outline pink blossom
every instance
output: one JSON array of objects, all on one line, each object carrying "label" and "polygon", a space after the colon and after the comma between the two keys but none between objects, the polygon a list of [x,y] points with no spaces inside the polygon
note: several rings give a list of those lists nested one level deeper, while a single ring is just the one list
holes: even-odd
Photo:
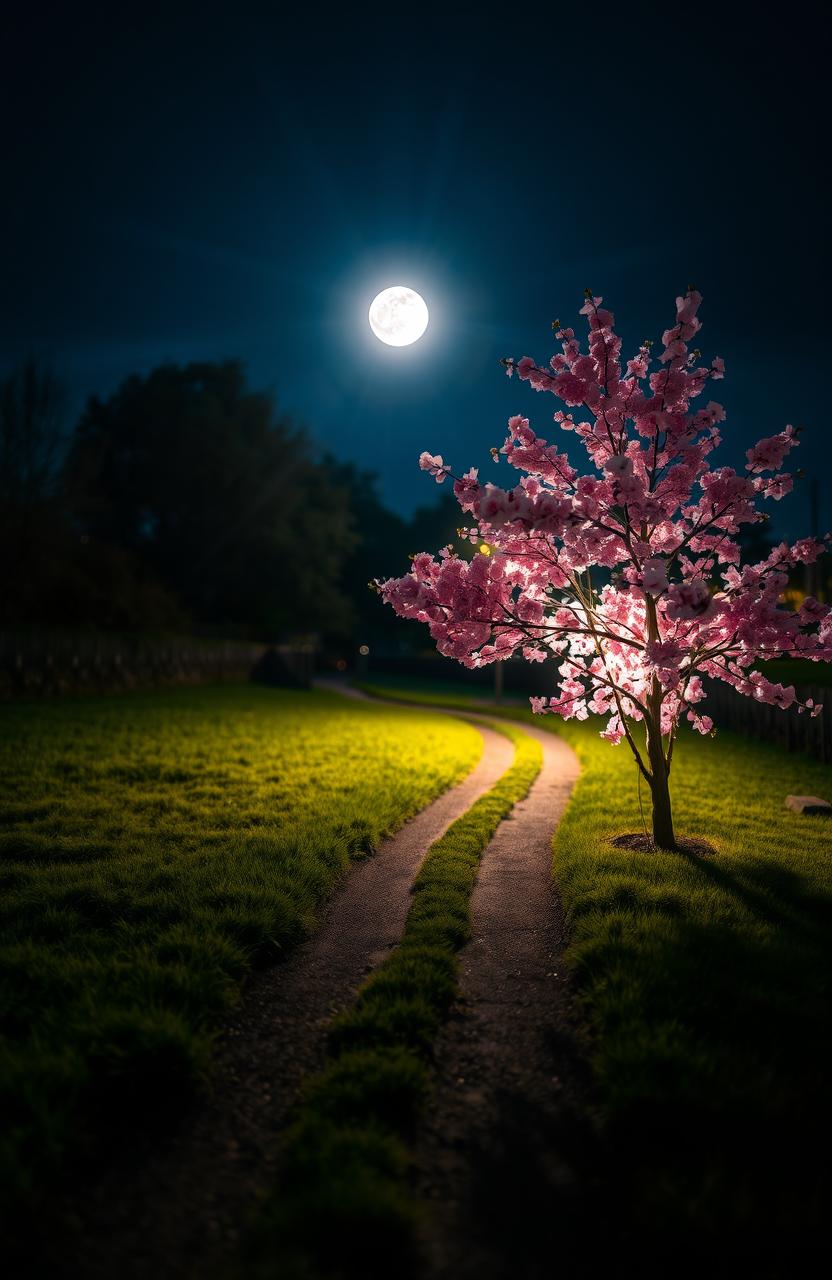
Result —
[{"label": "pink blossom", "polygon": [[759,672],[753,672],[749,678],[752,686],[752,695],[755,699],[775,705],[782,709],[786,709],[794,703],[796,699],[794,686],[784,686],[779,683],[771,682]]},{"label": "pink blossom", "polygon": [[827,606],[821,603],[813,597],[807,596],[803,601],[799,610],[799,616],[801,623],[808,624],[822,621],[826,616],[828,612]]},{"label": "pink blossom", "polygon": [[604,464],[604,469],[607,474],[617,478],[626,475],[632,474],[633,468],[632,460],[628,456],[616,454],[609,457]]},{"label": "pink blossom", "polygon": [[812,538],[805,538],[797,541],[790,550],[790,558],[792,563],[813,564],[826,548],[822,541]]},{"label": "pink blossom", "polygon": [[662,684],[668,687],[676,686],[679,679],[679,669],[686,656],[686,648],[676,640],[656,641],[648,640],[645,646],[645,665],[648,672],[655,674]]},{"label": "pink blossom", "polygon": [[554,378],[554,389],[557,395],[569,406],[578,406],[583,404],[587,395],[587,383],[572,373],[565,371]]},{"label": "pink blossom", "polygon": [[702,295],[696,290],[689,290],[684,297],[677,297],[676,302],[676,306],[677,310],[676,314],[677,322],[681,324],[689,324],[696,318],[696,314],[702,302]]},{"label": "pink blossom", "polygon": [[712,605],[712,599],[706,583],[699,578],[692,581],[672,584],[668,589],[668,602],[665,615],[672,620],[682,620],[706,617]]},{"label": "pink blossom", "polygon": [[793,477],[786,472],[772,477],[756,477],[754,481],[755,490],[763,496],[778,501],[792,491],[793,485]]},{"label": "pink blossom", "polygon": [[748,450],[746,454],[748,460],[746,469],[755,473],[779,468],[785,456],[797,442],[794,427],[787,426],[785,430],[777,435],[760,440],[753,448]]},{"label": "pink blossom", "polygon": [[642,582],[644,589],[652,595],[658,595],[667,587],[668,583],[666,568],[666,563],[662,557],[652,557],[643,564]]},{"label": "pink blossom", "polygon": [[478,472],[477,468],[472,468],[461,477],[454,482],[454,493],[463,511],[473,511],[477,505],[481,488],[478,481]]},{"label": "pink blossom", "polygon": [[427,452],[422,452],[419,459],[419,464],[421,469],[427,472],[436,479],[437,483],[441,483],[445,480],[446,475],[450,473],[450,466],[444,463],[441,455],[431,455]]},{"label": "pink blossom", "polygon": [[649,364],[649,359],[646,353],[640,355],[636,358],[627,361],[627,371],[634,377],[638,379],[643,379],[647,375]]},{"label": "pink blossom", "polygon": [[619,715],[613,714],[610,718],[605,728],[601,731],[600,736],[610,742],[617,745],[621,740],[624,735],[624,728]]}]

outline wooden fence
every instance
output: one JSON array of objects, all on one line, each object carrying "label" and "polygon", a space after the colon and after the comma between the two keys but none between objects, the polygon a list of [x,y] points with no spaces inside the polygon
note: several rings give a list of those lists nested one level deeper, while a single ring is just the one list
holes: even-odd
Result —
[{"label": "wooden fence", "polygon": [[[0,631],[0,699],[57,695],[81,692],[117,692],[137,688],[164,685],[192,684],[249,679],[268,650],[263,644],[184,637],[161,637],[63,631]],[[296,683],[304,683],[302,674]]]},{"label": "wooden fence", "polygon": [[806,753],[825,762],[832,762],[832,688],[801,686],[797,691],[802,702],[809,698],[823,705],[823,713],[813,718],[807,713],[799,714],[796,707],[783,710],[739,694],[729,686],[717,681],[708,681],[708,700],[703,705],[703,711],[711,716],[716,726],[774,743],[790,751]]}]

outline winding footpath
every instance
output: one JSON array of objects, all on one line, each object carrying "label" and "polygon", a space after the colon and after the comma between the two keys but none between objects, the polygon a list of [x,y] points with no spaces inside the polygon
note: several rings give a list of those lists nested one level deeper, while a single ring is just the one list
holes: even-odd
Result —
[{"label": "winding footpath", "polygon": [[445,1280],[548,1277],[564,1258],[564,1238],[580,1214],[592,1160],[593,1139],[586,1123],[586,1057],[561,961],[565,938],[563,915],[552,877],[552,837],[580,771],[576,756],[564,742],[548,732],[523,725],[544,749],[543,767],[527,797],[500,826],[483,855],[472,899],[472,938],[460,954],[461,1001],[436,1043],[434,1090],[417,1149],[416,1186],[432,1207],[424,1232],[425,1274]]},{"label": "winding footpath", "polygon": [[524,723],[522,729],[542,745],[543,765],[528,794],[503,821],[483,853],[471,902],[472,938],[459,955],[461,998],[435,1043],[432,1097],[419,1130],[415,1166],[415,1190],[430,1207],[422,1231],[422,1273],[434,1280],[548,1280],[556,1264],[586,1264],[587,1233],[595,1229],[591,1199],[598,1152],[587,1105],[592,1091],[581,1021],[574,1010],[562,957],[567,938],[562,909],[552,873],[552,839],[581,769],[572,748],[554,734]]},{"label": "winding footpath", "polygon": [[[215,1048],[211,1096],[170,1140],[142,1159],[126,1158],[94,1186],[85,1185],[67,1211],[77,1224],[77,1242],[67,1274],[88,1280],[186,1280],[214,1275],[235,1250],[241,1228],[260,1197],[273,1185],[284,1129],[302,1078],[322,1067],[327,1027],[332,1017],[350,1005],[358,986],[400,940],[410,902],[410,887],[427,850],[511,765],[514,750],[508,739],[478,724],[484,743],[483,756],[469,776],[410,820],[372,856],[353,868],[329,904],[315,933],[285,962],[252,980],[238,1009],[227,1022]],[[338,691],[363,697],[344,686]]]}]

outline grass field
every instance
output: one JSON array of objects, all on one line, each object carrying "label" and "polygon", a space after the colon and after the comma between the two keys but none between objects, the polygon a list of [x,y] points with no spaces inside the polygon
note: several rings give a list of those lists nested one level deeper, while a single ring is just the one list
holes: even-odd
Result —
[{"label": "grass field", "polygon": [[[0,743],[0,1030],[0,1174],[20,1217],[43,1202],[53,1185],[82,1159],[166,1125],[208,1073],[212,1030],[254,966],[273,960],[313,926],[316,910],[353,859],[471,768],[480,752],[475,729],[412,707],[349,703],[333,694],[290,694],[243,686],[4,707]],[[645,1248],[710,1263],[724,1245],[760,1262],[760,1275],[782,1276],[816,1240],[826,1215],[831,1104],[826,1082],[830,1043],[832,822],[789,814],[782,799],[794,790],[832,796],[832,769],[797,754],[722,732],[713,740],[682,734],[673,770],[677,830],[709,839],[719,851],[712,860],[614,850],[608,836],[641,828],[634,764],[625,749],[603,743],[594,724],[565,724],[546,716],[533,722],[565,736],[585,768],[555,840],[554,870],[570,923],[569,966],[591,1030],[609,1167],[606,1212],[643,1260]],[[399,983],[422,983],[439,1010],[453,988],[453,959],[442,950],[464,938],[471,863],[451,842],[449,869],[464,880],[459,914],[442,907],[453,883],[414,898],[415,944],[423,946],[419,909],[432,902],[449,931],[426,968],[403,953],[345,1022],[326,1079],[310,1084],[307,1106],[312,1125],[351,1126],[355,1113],[386,1099],[400,1118],[423,1096],[422,1046],[386,1044],[381,1066],[372,1041]],[[391,1204],[379,1200],[379,1231],[397,1220],[403,1174],[397,1120],[365,1159],[389,1160]],[[472,707],[472,691],[396,684],[393,696]],[[499,712],[517,723],[533,719],[522,706],[508,705]],[[316,1159],[314,1143],[300,1142],[298,1159]],[[377,1169],[366,1186],[378,1193]]]},{"label": "grass field", "polygon": [[[832,1040],[829,1003],[832,973],[832,822],[792,815],[783,806],[789,792],[809,792],[832,798],[832,769],[804,756],[725,732],[706,740],[684,732],[678,745],[672,785],[677,832],[710,840],[719,852],[712,860],[613,849],[608,836],[641,829],[635,765],[625,747],[613,747],[598,738],[598,726],[541,717],[536,723],[566,737],[585,766],[554,844],[554,871],[570,924],[569,964],[595,1040],[595,1065],[611,1159],[609,1205],[637,1250],[685,1247],[687,1256],[711,1260],[728,1239],[743,1254],[767,1259],[762,1275],[785,1275],[784,1267],[818,1242],[828,1205],[828,1155],[832,1109],[827,1078]],[[507,707],[501,714],[524,721],[531,713]]]},{"label": "grass field", "polygon": [[316,909],[351,862],[471,769],[481,753],[481,738],[471,726],[412,709],[353,703],[326,693],[289,693],[244,686],[5,706],[0,741],[0,865],[2,940],[0,947],[0,1179],[18,1209],[46,1195],[53,1179],[85,1155],[169,1121],[208,1071],[212,1028],[253,966],[275,959],[313,924]]}]

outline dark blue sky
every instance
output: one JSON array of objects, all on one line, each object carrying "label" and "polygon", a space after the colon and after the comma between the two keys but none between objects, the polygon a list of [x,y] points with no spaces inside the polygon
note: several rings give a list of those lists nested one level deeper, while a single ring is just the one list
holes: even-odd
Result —
[{"label": "dark blue sky", "polygon": [[[277,5],[152,5],[101,17],[85,6],[33,6],[6,23],[3,98],[7,184],[2,206],[3,302],[0,357],[5,365],[31,350],[49,357],[71,388],[74,406],[165,359],[244,358],[254,385],[269,385],[326,447],[379,471],[384,497],[406,511],[435,494],[414,463],[422,447],[489,475],[488,447],[502,442],[506,415],[522,410],[545,435],[556,403],[506,379],[496,362],[502,354],[549,356],[551,319],[573,320],[588,284],[614,309],[627,342],[659,335],[672,316],[673,298],[690,280],[704,292],[702,350],[725,356],[729,377],[719,388],[729,413],[726,461],[743,462],[742,449],[790,421],[806,425],[799,464],[822,477],[832,459],[825,401],[827,225],[819,194],[826,172],[826,78],[819,8],[799,6],[800,24],[767,24],[758,5],[730,32],[721,26],[726,9],[579,6],[543,9],[417,6],[393,15],[367,7],[336,17],[318,5],[283,17]],[[385,348],[369,334],[365,310],[378,288],[408,282],[425,294],[433,319],[426,338],[410,349]],[[807,531],[804,491],[773,510],[778,532]],[[829,490],[821,496],[824,527],[832,525]]]}]

